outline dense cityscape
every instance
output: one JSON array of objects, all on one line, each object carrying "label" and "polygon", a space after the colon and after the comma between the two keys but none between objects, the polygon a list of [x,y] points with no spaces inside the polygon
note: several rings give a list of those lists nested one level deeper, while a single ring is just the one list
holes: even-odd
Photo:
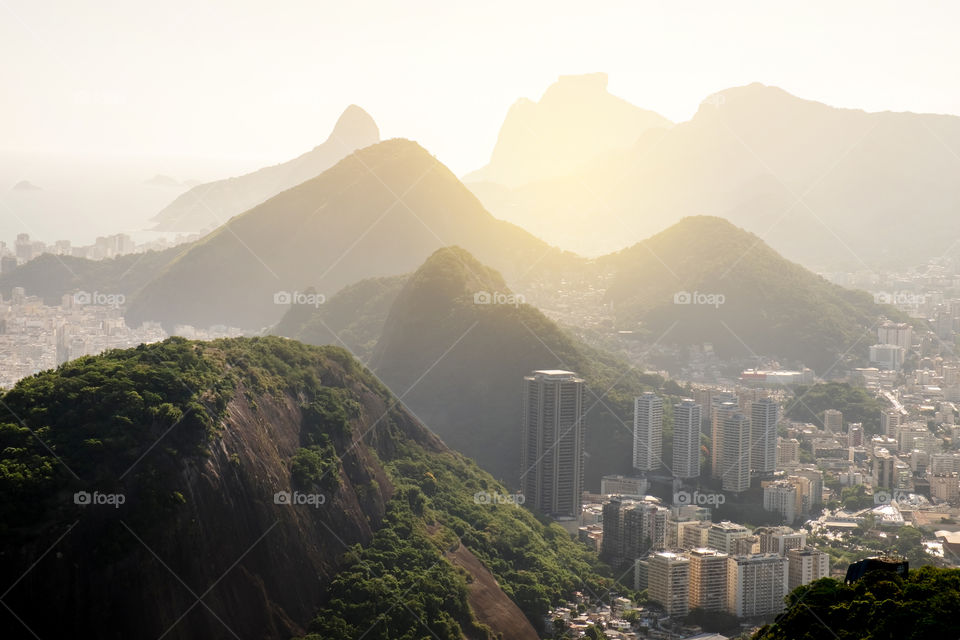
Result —
[{"label": "dense cityscape", "polygon": [[[682,620],[692,610],[729,613],[739,619],[768,619],[783,611],[785,594],[822,577],[846,578],[850,559],[863,560],[878,551],[882,556],[957,567],[960,547],[960,433],[955,402],[960,401],[960,361],[941,355],[956,339],[958,301],[933,293],[921,297],[932,301],[909,307],[912,313],[931,313],[931,331],[915,333],[911,324],[886,321],[878,325],[868,367],[857,368],[831,382],[860,388],[885,406],[866,425],[846,419],[839,408],[825,408],[814,423],[784,418],[783,407],[800,407],[816,376],[812,371],[744,371],[735,386],[688,385],[692,398],[677,398],[672,411],[672,459],[664,462],[664,398],[650,392],[636,398],[633,428],[633,476],[604,475],[599,491],[579,492],[582,431],[583,380],[568,371],[539,370],[526,380],[523,441],[549,448],[549,458],[531,445],[523,452],[525,502],[551,514],[614,567],[655,605],[654,613],[632,603],[618,611],[601,608],[579,613],[575,606],[553,611],[573,631],[599,622],[616,630],[608,637],[639,638],[623,614],[643,612],[644,637],[688,637],[673,634],[701,631],[684,627]],[[701,465],[701,433],[710,433],[713,446]],[[751,526],[758,514],[745,506],[762,503],[765,526]],[[545,397],[556,406],[547,423],[543,414]],[[736,519],[739,504],[744,523],[718,518],[720,511]],[[543,434],[562,434],[558,445]]]}]

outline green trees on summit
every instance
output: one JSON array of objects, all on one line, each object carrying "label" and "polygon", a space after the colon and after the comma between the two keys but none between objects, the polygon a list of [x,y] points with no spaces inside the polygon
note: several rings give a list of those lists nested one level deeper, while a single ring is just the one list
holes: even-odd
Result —
[{"label": "green trees on summit", "polygon": [[127,485],[145,491],[138,503],[157,506],[156,518],[177,501],[171,479],[187,457],[208,455],[207,447],[231,398],[240,390],[250,395],[260,392],[276,394],[286,390],[302,399],[304,441],[292,464],[295,481],[308,485],[321,479],[336,484],[339,461],[330,442],[350,436],[349,420],[358,416],[359,404],[346,389],[327,386],[340,381],[323,379],[327,358],[338,363],[350,375],[386,393],[375,379],[340,348],[312,347],[280,338],[270,337],[245,340],[219,340],[203,344],[178,338],[125,350],[114,350],[95,357],[84,357],[22,380],[2,397],[0,405],[0,493],[11,499],[0,502],[0,533],[38,523],[41,518],[64,508],[61,492]]},{"label": "green trees on summit", "polygon": [[799,587],[787,596],[786,610],[774,624],[765,626],[753,636],[753,640],[817,640],[830,637],[842,640],[927,640],[959,637],[960,621],[956,615],[960,608],[960,570],[926,566],[910,571],[905,579],[893,574],[875,571],[868,574],[861,580],[849,586],[827,577]]}]

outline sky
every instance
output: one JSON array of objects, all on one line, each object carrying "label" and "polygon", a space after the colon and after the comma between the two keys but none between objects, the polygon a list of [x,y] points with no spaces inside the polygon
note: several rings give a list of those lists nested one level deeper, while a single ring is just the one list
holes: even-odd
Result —
[{"label": "sky", "polygon": [[690,118],[703,98],[719,90],[756,81],[776,85],[802,97],[846,107],[960,114],[960,86],[954,81],[960,54],[960,2],[746,2],[732,1],[534,2],[489,0],[485,2],[427,1],[339,2],[290,0],[209,2],[171,0],[164,2],[51,0],[44,2],[0,0],[0,153],[216,158],[257,166],[289,159],[322,142],[347,104],[358,103],[376,119],[383,136],[415,138],[460,176],[487,163],[507,108],[521,96],[536,99],[561,74],[607,71],[610,92],[678,122]]}]

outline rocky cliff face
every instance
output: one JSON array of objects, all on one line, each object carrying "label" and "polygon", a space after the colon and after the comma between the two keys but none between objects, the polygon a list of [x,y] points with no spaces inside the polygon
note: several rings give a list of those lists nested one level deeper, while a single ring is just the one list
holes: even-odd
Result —
[{"label": "rocky cliff face", "polygon": [[512,105],[504,121],[488,165],[464,177],[466,183],[492,183],[511,188],[542,180],[562,178],[595,161],[600,156],[631,147],[646,131],[671,127],[670,121],[654,112],[637,107],[607,92],[608,77],[604,72],[591,74],[562,76],[546,90],[539,102],[523,98]]}]

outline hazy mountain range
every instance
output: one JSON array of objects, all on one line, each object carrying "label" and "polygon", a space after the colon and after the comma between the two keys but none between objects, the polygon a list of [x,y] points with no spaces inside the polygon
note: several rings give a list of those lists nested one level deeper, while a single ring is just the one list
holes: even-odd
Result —
[{"label": "hazy mountain range", "polygon": [[634,246],[599,260],[612,264],[616,274],[605,295],[613,305],[618,329],[635,331],[647,341],[682,344],[710,343],[722,358],[768,356],[812,367],[819,375],[866,364],[867,348],[872,343],[880,314],[905,322],[909,318],[892,307],[876,304],[872,295],[838,286],[779,255],[761,239],[721,218],[701,216],[686,218],[662,232]]},{"label": "hazy mountain range", "polygon": [[[541,368],[568,368],[581,374],[589,382],[587,447],[590,457],[587,472],[589,486],[597,486],[604,469],[629,472],[630,431],[622,427],[632,409],[630,398],[663,382],[661,378],[632,371],[625,362],[581,342],[531,306],[509,301],[510,291],[502,277],[458,246],[439,250],[409,277],[391,307],[371,360],[371,368],[408,407],[452,447],[472,457],[495,476],[512,485],[518,483],[521,413],[517,390],[524,375]],[[500,295],[487,303],[484,293],[496,292]],[[606,391],[603,403],[595,399]]]},{"label": "hazy mountain range", "polygon": [[154,217],[157,231],[198,231],[218,227],[234,216],[248,210],[279,193],[315,177],[357,149],[379,142],[379,129],[369,114],[356,105],[350,105],[341,115],[327,140],[310,151],[292,160],[237,177],[197,185],[181,195]]},{"label": "hazy mountain range", "polygon": [[[466,175],[465,180],[492,214],[520,225],[550,243],[589,256],[618,250],[668,227],[683,217],[704,214],[724,217],[758,235],[786,257],[811,267],[859,269],[881,265],[910,265],[949,250],[960,237],[960,121],[956,116],[888,112],[876,113],[836,108],[794,96],[779,88],[754,84],[720,91],[704,101],[692,119],[668,128],[652,128],[637,136],[624,128],[623,139],[632,142],[628,148],[598,156],[589,144],[582,147],[583,166],[559,177],[531,178],[536,171],[527,167],[510,172],[504,169],[493,182],[483,173]],[[507,118],[496,147],[513,148],[529,142]],[[568,99],[588,103],[605,95],[602,87],[581,83],[582,93]],[[541,134],[541,139],[563,138],[568,127],[580,128],[582,120],[570,119]]]},{"label": "hazy mountain range", "polygon": [[[518,227],[494,218],[452,173],[416,143],[397,138],[355,152],[324,173],[253,208],[197,242],[162,253],[100,262],[44,256],[0,278],[0,293],[20,285],[54,303],[72,289],[123,293],[128,301],[127,322],[160,321],[171,331],[178,325],[230,325],[253,331],[278,323],[293,305],[279,332],[311,342],[345,345],[365,360],[372,356],[402,288],[414,286],[399,277],[414,272],[438,248],[457,245],[498,274],[498,280],[483,283],[490,294],[531,293],[546,310],[562,307],[560,291],[568,300],[600,289],[612,305],[615,329],[631,331],[645,340],[681,345],[711,342],[723,357],[771,356],[809,365],[819,372],[864,361],[868,341],[860,339],[881,315],[899,316],[892,308],[876,306],[867,295],[837,287],[782,257],[759,238],[720,218],[692,217],[628,249],[591,261],[555,249]],[[722,296],[722,303],[703,303],[702,296]],[[676,301],[684,295],[696,296],[688,305]]]},{"label": "hazy mountain range", "polygon": [[396,275],[412,271],[438,247],[460,244],[516,282],[575,260],[512,224],[495,219],[448,169],[415,142],[396,138],[359,150],[318,176],[280,194],[234,218],[189,248],[132,298],[128,313],[130,321],[159,320],[169,329],[178,324],[201,326],[223,324],[255,330],[275,323],[283,316],[285,296],[311,288],[327,297],[347,285],[367,277]]},{"label": "hazy mountain range", "polygon": [[[476,459],[483,467],[506,482],[516,482],[520,411],[516,389],[523,376],[538,368],[563,368],[577,371],[588,383],[587,486],[597,486],[603,472],[630,473],[630,424],[633,396],[664,384],[658,376],[639,374],[618,357],[583,342],[532,306],[514,298],[504,278],[458,246],[438,250],[409,277],[369,279],[346,288],[318,309],[305,305],[293,305],[274,332],[314,344],[343,344],[369,361],[374,371],[399,398],[449,445]],[[790,362],[804,363],[823,373],[864,363],[872,329],[882,313],[902,320],[895,309],[876,306],[869,295],[836,286],[782,258],[754,236],[719,218],[690,218],[641,244],[603,259],[618,269],[607,295],[616,308],[618,328],[629,329],[650,342],[696,344],[710,342],[722,357],[776,356]],[[714,243],[720,251],[705,258],[707,243]],[[486,300],[489,292],[498,292],[500,297]],[[669,262],[657,260],[661,252]]]}]

